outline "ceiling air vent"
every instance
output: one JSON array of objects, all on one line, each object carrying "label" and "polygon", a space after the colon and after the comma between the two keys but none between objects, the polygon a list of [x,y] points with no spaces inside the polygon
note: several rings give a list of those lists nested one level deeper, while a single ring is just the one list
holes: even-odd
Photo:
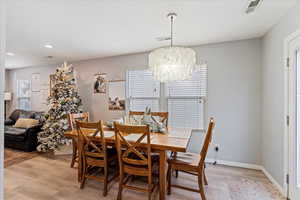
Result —
[{"label": "ceiling air vent", "polygon": [[262,0],[249,0],[247,5],[246,12],[248,14],[254,12],[257,7],[261,4]]}]

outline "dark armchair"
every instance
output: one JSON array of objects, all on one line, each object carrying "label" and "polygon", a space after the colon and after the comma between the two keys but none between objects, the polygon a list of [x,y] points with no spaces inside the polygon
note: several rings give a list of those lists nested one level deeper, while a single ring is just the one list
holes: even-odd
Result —
[{"label": "dark armchair", "polygon": [[[37,137],[38,133],[43,130],[42,129],[43,123],[42,116],[42,112],[37,112],[20,110],[16,110],[10,115],[9,119],[5,120],[4,139],[5,147],[13,148],[29,152],[30,151],[35,151],[38,144]],[[31,118],[39,120],[41,122],[37,125],[26,129],[22,128],[14,128],[13,126],[20,117],[27,118]]]}]

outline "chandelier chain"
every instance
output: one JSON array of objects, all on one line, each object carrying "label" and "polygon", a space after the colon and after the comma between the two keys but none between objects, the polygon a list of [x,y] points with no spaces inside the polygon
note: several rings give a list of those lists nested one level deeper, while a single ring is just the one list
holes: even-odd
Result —
[{"label": "chandelier chain", "polygon": [[[190,79],[195,71],[199,71],[201,66],[197,64],[196,52],[191,48],[179,46],[173,46],[174,35],[174,31],[173,29],[174,25],[174,21],[177,16],[177,14],[173,12],[167,14],[167,18],[169,18],[170,22],[170,36],[165,40],[170,40],[170,46],[158,48],[150,52],[148,61],[149,63],[149,67],[153,74],[154,79],[163,82],[169,82],[174,81],[185,80]],[[203,66],[207,64],[205,63]]]},{"label": "chandelier chain", "polygon": [[174,22],[174,18],[172,15],[171,18],[171,48],[173,45],[173,22],[174,24],[173,20]]}]

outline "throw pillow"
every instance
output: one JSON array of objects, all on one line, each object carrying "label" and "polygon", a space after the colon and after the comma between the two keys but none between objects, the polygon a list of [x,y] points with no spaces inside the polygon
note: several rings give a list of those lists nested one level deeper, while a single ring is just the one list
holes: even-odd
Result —
[{"label": "throw pillow", "polygon": [[27,128],[25,129],[38,125],[39,123],[39,121],[34,119],[28,118],[19,118],[13,127],[16,128]]}]

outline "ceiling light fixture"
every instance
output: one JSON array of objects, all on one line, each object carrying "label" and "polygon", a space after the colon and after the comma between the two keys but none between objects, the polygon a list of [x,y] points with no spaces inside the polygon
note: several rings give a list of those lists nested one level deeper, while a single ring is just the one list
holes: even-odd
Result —
[{"label": "ceiling light fixture", "polygon": [[7,52],[6,55],[10,56],[14,56],[15,54],[11,52]]},{"label": "ceiling light fixture", "polygon": [[193,73],[193,72],[197,71],[207,63],[201,65],[197,65],[196,53],[193,49],[185,47],[177,46],[173,46],[173,28],[174,18],[178,15],[175,13],[170,13],[166,16],[171,19],[170,38],[165,39],[170,41],[170,46],[158,48],[149,53],[149,68],[153,73],[154,78],[162,82],[169,82],[173,81],[190,79]]},{"label": "ceiling light fixture", "polygon": [[49,44],[44,45],[45,49],[46,48],[52,49],[53,47],[53,45]]}]

